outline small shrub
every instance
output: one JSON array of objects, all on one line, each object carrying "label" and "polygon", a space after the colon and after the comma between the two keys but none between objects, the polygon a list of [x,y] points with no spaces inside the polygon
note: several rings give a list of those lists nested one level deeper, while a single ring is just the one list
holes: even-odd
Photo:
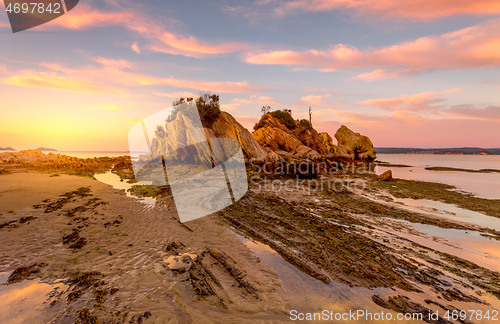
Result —
[{"label": "small shrub", "polygon": [[[202,92],[196,100],[196,106],[201,120],[202,126],[209,129],[221,113],[219,100],[220,100],[218,95],[207,92]],[[189,97],[187,98],[181,98],[178,100],[173,102],[173,106],[175,106],[171,114],[166,121],[167,122],[173,121],[181,110],[183,115],[194,121],[196,114],[192,107],[192,106],[185,105],[195,99]],[[157,131],[161,131],[159,128]]]},{"label": "small shrub", "polygon": [[311,129],[312,127],[312,126],[308,120],[304,119],[302,119],[301,121],[300,119],[299,125],[304,128],[307,129]]},{"label": "small shrub", "polygon": [[272,112],[269,114],[277,119],[289,129],[295,129],[296,127],[296,123],[292,116],[291,115],[289,110],[277,110]]}]

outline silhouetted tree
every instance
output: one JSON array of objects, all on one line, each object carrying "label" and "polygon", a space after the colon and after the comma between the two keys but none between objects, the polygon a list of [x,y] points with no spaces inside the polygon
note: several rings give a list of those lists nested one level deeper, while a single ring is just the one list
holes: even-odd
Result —
[{"label": "silhouetted tree", "polygon": [[261,108],[261,112],[263,116],[264,115],[270,112],[271,108],[269,105],[268,106],[264,106]]},{"label": "silhouetted tree", "polygon": [[[210,128],[220,114],[221,113],[220,109],[219,96],[215,94],[211,94],[210,92],[201,92],[199,97],[195,101],[197,110],[203,127]],[[194,110],[194,106],[186,104],[195,100],[191,97],[186,98],[181,98],[173,102],[174,109],[166,121],[169,122],[175,119],[178,113],[182,110],[182,114],[194,121],[196,114]]]},{"label": "silhouetted tree", "polygon": [[220,101],[219,95],[213,94],[209,92],[201,92],[199,97],[196,100],[196,104],[202,123],[204,127],[211,127],[220,114],[221,113],[219,99]]}]

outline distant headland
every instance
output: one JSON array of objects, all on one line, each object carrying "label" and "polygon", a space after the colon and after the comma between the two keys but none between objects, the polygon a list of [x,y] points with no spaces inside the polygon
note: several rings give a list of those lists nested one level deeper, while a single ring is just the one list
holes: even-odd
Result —
[{"label": "distant headland", "polygon": [[55,149],[42,147],[38,147],[40,148],[37,148],[37,150],[44,151],[54,152],[58,151]]},{"label": "distant headland", "polygon": [[15,149],[11,147],[0,147],[0,151],[15,151]]},{"label": "distant headland", "polygon": [[384,154],[431,154],[454,155],[500,155],[500,148],[483,148],[473,147],[451,148],[438,148],[434,149],[428,148],[396,148],[378,147],[374,149],[376,149],[377,153]]}]

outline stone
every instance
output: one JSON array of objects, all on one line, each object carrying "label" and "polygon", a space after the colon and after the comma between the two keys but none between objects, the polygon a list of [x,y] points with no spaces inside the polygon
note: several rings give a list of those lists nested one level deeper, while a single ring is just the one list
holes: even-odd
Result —
[{"label": "stone", "polygon": [[338,147],[336,153],[337,156],[346,157],[358,160],[367,160],[372,161],[376,159],[376,152],[370,139],[366,136],[354,132],[345,126],[343,125],[336,131],[335,137],[338,142]]},{"label": "stone", "polygon": [[391,181],[392,179],[392,172],[393,171],[390,170],[386,171],[380,175],[378,176],[378,180],[383,181]]}]

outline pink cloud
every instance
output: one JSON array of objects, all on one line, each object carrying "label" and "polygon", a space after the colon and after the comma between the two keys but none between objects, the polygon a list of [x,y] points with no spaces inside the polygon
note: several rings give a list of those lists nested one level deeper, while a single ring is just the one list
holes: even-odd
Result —
[{"label": "pink cloud", "polygon": [[42,28],[51,28],[55,26],[70,29],[82,29],[90,27],[98,27],[116,25],[125,25],[134,23],[138,19],[137,15],[131,12],[123,11],[106,12],[98,10],[84,3],[81,3],[73,9],[70,14],[63,15],[49,24],[42,25]]},{"label": "pink cloud", "polygon": [[[394,77],[402,73],[412,73],[433,70],[453,70],[490,68],[500,66],[500,19],[494,19],[475,26],[437,36],[422,37],[413,41],[406,42],[386,47],[361,50],[353,46],[342,44],[334,45],[326,50],[319,50],[311,49],[304,51],[273,51],[261,53],[250,53],[245,58],[246,62],[252,64],[264,64],[283,65],[303,67],[315,67],[320,70],[326,68],[339,70],[344,69],[371,68],[376,70],[356,77],[362,79],[374,79],[388,77]],[[392,71],[387,73],[386,69]]]},{"label": "pink cloud", "polygon": [[324,97],[328,97],[330,95],[325,96],[317,95],[307,95],[309,96],[305,96],[301,97],[301,99],[300,104],[307,105],[316,105],[316,106],[320,105],[324,103]]},{"label": "pink cloud", "polygon": [[[78,30],[93,27],[100,27],[116,25],[122,26],[140,35],[150,43],[144,46],[154,52],[159,52],[177,55],[183,55],[193,57],[204,57],[208,55],[215,55],[236,52],[248,48],[246,45],[234,43],[214,44],[201,41],[192,36],[175,34],[167,31],[163,24],[142,16],[138,11],[130,11],[103,11],[93,8],[87,4],[80,4],[72,10],[70,14],[65,15],[41,27],[47,29],[57,27]],[[130,47],[137,53],[141,53],[136,42]]]},{"label": "pink cloud", "polygon": [[137,44],[137,42],[135,42],[135,43],[131,45],[131,49],[138,54],[142,53],[141,52]]},{"label": "pink cloud", "polygon": [[326,11],[337,10],[348,10],[359,16],[370,16],[379,19],[409,19],[414,21],[425,20],[461,15],[472,15],[479,16],[496,15],[500,14],[500,3],[496,0],[414,0],[410,1],[390,0],[380,0],[376,1],[368,0],[306,0],[284,1],[273,1],[274,7],[273,11],[275,15],[282,16],[304,12]]},{"label": "pink cloud", "polygon": [[463,117],[468,118],[478,119],[491,121],[500,122],[500,106],[492,106],[480,107],[473,105],[467,104],[459,105],[453,106],[447,111],[450,115]]},{"label": "pink cloud", "polygon": [[[234,110],[238,107],[245,104],[252,104],[269,105],[273,104],[274,105],[280,105],[280,103],[271,97],[265,96],[261,96],[253,95],[249,98],[235,98],[229,103],[222,104],[221,107],[222,108],[229,111],[233,111]],[[260,107],[256,107],[259,108],[260,110]]]},{"label": "pink cloud", "polygon": [[151,51],[177,55],[182,55],[194,57],[203,57],[207,55],[213,55],[237,52],[247,48],[247,46],[234,43],[229,43],[217,45],[212,45],[198,40],[192,36],[181,36],[172,34],[154,26],[149,26],[146,28],[137,28],[133,26],[130,28],[140,33],[143,37],[153,42],[146,47]]},{"label": "pink cloud", "polygon": [[33,88],[39,88],[62,91],[69,92],[89,94],[109,95],[111,94],[123,96],[126,96],[126,91],[118,87],[95,81],[86,79],[74,78],[61,75],[51,72],[39,72],[31,70],[22,70],[4,78],[0,78],[1,82],[5,84]]},{"label": "pink cloud", "polygon": [[159,96],[166,97],[174,99],[185,98],[189,97],[194,98],[196,98],[199,97],[195,94],[191,92],[183,92],[165,93],[161,93],[155,92],[154,94]]},{"label": "pink cloud", "polygon": [[49,88],[57,90],[76,92],[82,92],[84,91],[100,93],[109,90],[111,94],[117,92],[123,94],[128,92],[124,87],[135,86],[152,86],[165,85],[178,88],[211,91],[219,93],[240,93],[259,92],[264,90],[263,88],[250,85],[245,81],[238,82],[226,81],[210,81],[179,79],[174,77],[162,78],[151,75],[143,74],[125,70],[130,70],[136,66],[128,61],[123,60],[109,59],[99,57],[90,59],[100,64],[98,66],[92,65],[82,67],[74,69],[66,67],[57,63],[40,63],[41,67],[47,70],[42,72],[30,70],[12,71],[3,70],[7,77],[0,80],[4,83],[15,85],[30,87]]},{"label": "pink cloud", "polygon": [[394,78],[398,78],[400,74],[396,73],[388,72],[387,70],[383,69],[378,69],[371,72],[363,73],[358,75],[351,78],[353,80],[361,80],[369,82],[381,80]]},{"label": "pink cloud", "polygon": [[443,106],[436,106],[446,100],[442,98],[436,98],[436,96],[442,95],[448,93],[462,92],[464,90],[458,89],[451,89],[443,92],[425,92],[412,95],[402,95],[396,98],[373,99],[360,102],[358,105],[365,106],[377,107],[382,109],[403,112],[403,111],[422,112],[436,112]]},{"label": "pink cloud", "polygon": [[130,69],[134,68],[136,66],[135,63],[121,59],[113,59],[98,57],[93,57],[95,58],[91,58],[91,60],[101,64],[108,67],[111,67],[119,69],[126,69],[124,68]]},{"label": "pink cloud", "polygon": [[361,114],[351,114],[340,118],[323,120],[313,117],[313,125],[319,131],[327,131],[332,137],[338,128],[344,124],[352,130],[368,136],[376,147],[463,147],[467,146],[476,147],[498,147],[498,131],[499,123],[488,120],[456,118],[449,118],[435,119],[416,116],[409,114],[405,116],[369,116]]}]

